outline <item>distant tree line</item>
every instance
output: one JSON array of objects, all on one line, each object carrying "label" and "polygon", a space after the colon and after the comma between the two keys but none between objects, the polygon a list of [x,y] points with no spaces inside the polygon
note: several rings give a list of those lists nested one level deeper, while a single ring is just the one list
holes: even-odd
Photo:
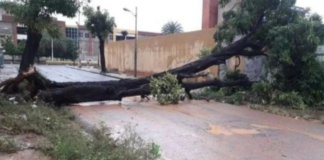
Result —
[{"label": "distant tree line", "polygon": [[[37,60],[39,63],[40,58],[43,57],[51,57],[52,47],[52,41],[53,39],[53,44],[54,58],[58,58],[64,60],[68,60],[75,61],[78,57],[78,48],[74,41],[65,37],[53,38],[47,33],[43,33],[43,34],[42,38],[40,42],[39,49],[36,55]],[[22,40],[17,44],[13,43],[12,39],[11,37],[7,37],[7,38],[1,41],[3,47],[5,51],[4,54],[12,57],[12,62],[14,62],[15,58],[19,57],[23,55],[26,44],[26,40]]]}]

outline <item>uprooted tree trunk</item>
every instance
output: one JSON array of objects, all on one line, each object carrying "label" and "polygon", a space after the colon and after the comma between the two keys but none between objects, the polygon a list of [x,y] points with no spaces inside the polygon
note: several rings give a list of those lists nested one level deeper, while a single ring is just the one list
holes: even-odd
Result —
[{"label": "uprooted tree trunk", "polygon": [[40,33],[36,33],[38,32],[28,28],[27,31],[27,37],[28,37],[26,42],[26,46],[24,52],[22,56],[22,59],[20,65],[19,72],[23,72],[28,71],[29,68],[34,64],[34,60],[38,51],[39,46],[42,36],[42,34]]},{"label": "uprooted tree trunk", "polygon": [[0,84],[0,88],[2,88],[1,92],[4,93],[16,93],[18,90],[18,86],[22,81],[26,79],[32,85],[30,85],[32,88],[33,84],[32,86],[34,80],[35,79],[31,78],[33,74],[35,71],[33,67],[31,66],[34,64],[34,60],[37,52],[38,52],[39,45],[42,37],[42,34],[35,31],[31,29],[27,29],[27,35],[28,37],[26,42],[26,46],[24,52],[22,56],[22,60],[21,61],[18,75],[14,78],[9,79],[5,81]]},{"label": "uprooted tree trunk", "polygon": [[[260,16],[259,20],[253,28],[251,28],[251,32],[241,39],[229,45],[220,51],[217,51],[203,58],[174,69],[172,69],[166,72],[155,74],[150,77],[135,79],[126,79],[117,81],[95,82],[82,83],[78,82],[72,83],[56,83],[49,80],[36,71],[35,73],[26,77],[34,80],[30,82],[32,86],[31,95],[36,96],[40,100],[58,105],[86,102],[110,100],[117,100],[121,101],[123,97],[138,96],[144,97],[150,94],[150,89],[149,85],[151,77],[157,78],[168,72],[177,76],[179,82],[185,90],[189,98],[193,98],[190,92],[192,90],[210,86],[217,86],[221,87],[230,86],[236,86],[241,85],[246,86],[251,85],[251,82],[247,81],[222,82],[216,79],[209,81],[197,83],[184,83],[183,79],[187,78],[207,69],[212,66],[226,63],[226,60],[234,56],[245,56],[249,57],[265,55],[262,51],[263,46],[251,40],[251,37],[262,23],[263,16]],[[37,43],[30,42],[35,50]],[[21,66],[27,66],[24,61]]]},{"label": "uprooted tree trunk", "polygon": [[[37,82],[38,86],[42,86],[44,90],[39,91],[38,98],[46,102],[52,102],[58,105],[85,102],[112,100],[117,100],[121,101],[123,97],[128,97],[141,95],[142,98],[150,94],[150,90],[149,85],[151,77],[158,77],[164,75],[166,72],[155,74],[150,77],[135,79],[128,79],[116,81],[80,83],[56,83],[49,80],[38,74],[38,80]],[[246,48],[250,47],[250,43],[248,43],[248,36],[230,45],[219,52],[214,53],[206,57],[177,68],[167,71],[172,74],[177,75],[179,82],[185,90],[189,98],[192,98],[190,91],[193,90],[209,86],[218,86],[222,87],[243,85],[244,86],[251,85],[251,82],[247,81],[223,82],[216,79],[209,81],[197,83],[186,83],[182,82],[183,79],[205,70],[214,65],[224,64],[226,60],[234,56],[256,56],[265,55],[260,51],[247,51]]]}]

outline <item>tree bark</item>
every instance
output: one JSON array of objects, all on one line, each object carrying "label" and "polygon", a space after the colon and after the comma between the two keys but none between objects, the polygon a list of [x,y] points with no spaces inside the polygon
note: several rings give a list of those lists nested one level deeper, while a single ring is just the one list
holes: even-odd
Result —
[{"label": "tree bark", "polygon": [[[150,77],[135,79],[126,79],[118,81],[99,82],[79,83],[56,83],[46,79],[41,75],[37,77],[42,77],[42,84],[47,90],[40,91],[38,98],[47,102],[54,103],[57,105],[66,105],[74,103],[87,102],[110,100],[117,100],[121,101],[123,97],[138,96],[144,97],[150,94],[150,90],[149,85],[151,77],[156,77],[163,76],[166,72],[161,73],[155,74]],[[264,55],[262,52],[254,51],[253,52],[245,51],[247,39],[244,38],[224,48],[221,52],[216,52],[206,57],[187,64],[181,67],[169,70],[170,73],[178,76],[179,82],[186,91],[189,97],[192,98],[190,91],[192,90],[209,86],[217,86],[222,87],[227,86],[248,85],[252,83],[247,81],[227,82],[223,82],[216,80],[198,83],[182,83],[182,80],[190,75],[203,71],[211,66],[225,63],[226,60],[234,56],[257,56]]]},{"label": "tree bark", "polygon": [[104,54],[105,40],[103,38],[99,38],[99,40],[100,46],[99,44],[100,54],[101,68],[101,72],[106,73],[107,71],[105,60],[105,52]]},{"label": "tree bark", "polygon": [[20,65],[19,71],[21,72],[25,72],[34,64],[34,60],[36,55],[38,51],[39,46],[42,36],[42,34],[32,30],[29,27],[27,30],[27,37],[28,37],[26,42],[26,46],[23,53],[22,58]]}]

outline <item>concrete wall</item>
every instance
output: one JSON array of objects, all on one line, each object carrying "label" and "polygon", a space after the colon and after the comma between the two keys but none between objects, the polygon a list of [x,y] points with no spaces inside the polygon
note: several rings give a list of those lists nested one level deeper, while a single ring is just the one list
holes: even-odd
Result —
[{"label": "concrete wall", "polygon": [[[189,62],[193,61],[197,59],[197,55],[201,49],[205,47],[210,48],[214,48],[214,44],[213,35],[216,29],[209,29],[205,30],[187,33],[178,34],[155,37],[147,38],[138,40],[138,74],[144,76],[168,70],[177,67],[181,66]],[[107,64],[107,67],[109,70],[114,69],[123,72],[128,73],[132,73],[134,69],[134,40],[128,40],[126,41],[118,41],[120,42],[107,43],[105,47],[105,56]],[[216,67],[211,69],[214,74],[218,72]]]}]

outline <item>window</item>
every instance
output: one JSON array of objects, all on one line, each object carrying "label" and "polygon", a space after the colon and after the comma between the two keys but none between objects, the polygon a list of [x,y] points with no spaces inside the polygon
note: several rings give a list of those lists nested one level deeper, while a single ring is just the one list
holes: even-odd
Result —
[{"label": "window", "polygon": [[83,33],[81,32],[79,32],[79,37],[82,38],[83,37]]},{"label": "window", "polygon": [[89,38],[89,33],[85,33],[85,38]]}]

